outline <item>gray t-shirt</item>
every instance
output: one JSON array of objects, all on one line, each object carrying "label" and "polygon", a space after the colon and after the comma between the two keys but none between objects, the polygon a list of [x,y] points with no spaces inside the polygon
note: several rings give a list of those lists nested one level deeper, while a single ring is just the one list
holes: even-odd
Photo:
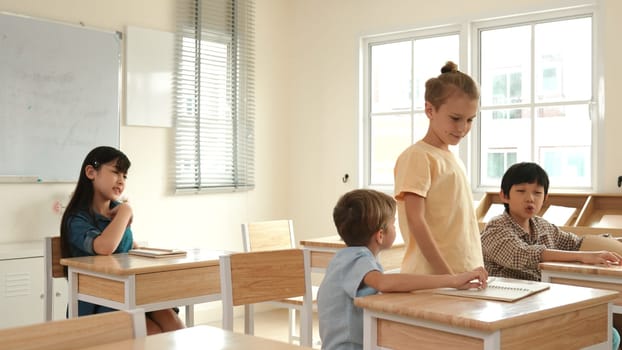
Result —
[{"label": "gray t-shirt", "polygon": [[349,247],[339,250],[329,264],[323,280],[318,291],[318,299],[319,329],[323,350],[341,350],[362,349],[363,337],[363,310],[353,304],[354,297],[376,294],[377,290],[365,285],[362,280],[368,272],[376,270],[383,272],[382,267],[367,247],[356,246],[358,247]]}]

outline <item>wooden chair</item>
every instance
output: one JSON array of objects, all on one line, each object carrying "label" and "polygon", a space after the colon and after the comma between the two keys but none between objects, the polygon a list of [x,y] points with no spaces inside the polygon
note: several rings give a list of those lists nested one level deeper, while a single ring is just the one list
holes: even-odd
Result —
[{"label": "wooden chair", "polygon": [[[245,223],[241,224],[244,248],[244,252],[249,252],[273,250],[296,248],[296,244],[293,225],[293,220],[282,220],[260,221],[259,222]],[[296,311],[302,302],[301,298],[294,298],[289,300],[280,302],[279,305],[283,305],[289,309],[288,339],[291,344],[296,340],[300,340],[296,332],[296,319],[297,315]],[[245,305],[245,315],[249,315],[244,321],[250,324],[244,326],[249,329],[249,334],[253,334],[253,309],[252,305]],[[314,310],[317,310],[317,293],[318,287],[312,285],[312,297]]]},{"label": "wooden chair", "polygon": [[67,277],[64,266],[59,263],[62,256],[61,251],[61,243],[60,236],[53,236],[51,237],[45,237],[45,246],[44,250],[45,270],[45,320],[50,322],[53,318],[54,291],[53,284],[54,278],[63,278]]},{"label": "wooden chair", "polygon": [[250,252],[272,250],[287,249],[296,248],[296,244],[294,235],[293,220],[273,220],[271,221],[265,221],[242,224],[242,230],[244,249],[245,252]]},{"label": "wooden chair", "polygon": [[2,329],[0,331],[0,350],[11,350],[16,349],[27,350],[32,349],[61,350],[80,349],[86,347],[128,339],[146,336],[145,312],[142,308],[129,311],[118,311],[69,319],[50,321],[33,325]]},{"label": "wooden chair", "polygon": [[[294,308],[300,311],[300,345],[310,347],[312,343],[312,300],[309,251],[305,249],[289,249],[283,250],[237,253],[220,257],[221,293],[223,309],[223,330],[233,330],[233,306],[247,305],[267,301],[277,302],[280,307]],[[245,309],[245,334],[252,334],[252,322],[249,318],[248,309]],[[302,301],[298,303],[291,302],[289,298],[302,296]]]}]

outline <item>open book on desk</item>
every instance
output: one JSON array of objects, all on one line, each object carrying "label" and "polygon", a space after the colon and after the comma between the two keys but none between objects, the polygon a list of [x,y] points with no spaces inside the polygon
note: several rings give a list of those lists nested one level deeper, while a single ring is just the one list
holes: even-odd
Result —
[{"label": "open book on desk", "polygon": [[432,291],[438,294],[451,295],[456,296],[474,298],[512,302],[526,297],[549,288],[549,284],[541,282],[494,277],[489,280],[487,289],[473,289],[461,290],[450,288],[440,288]]},{"label": "open book on desk", "polygon": [[142,256],[158,258],[167,257],[177,257],[186,255],[186,251],[182,250],[174,249],[168,249],[145,247],[137,247],[139,248],[132,249],[128,251],[128,254]]}]

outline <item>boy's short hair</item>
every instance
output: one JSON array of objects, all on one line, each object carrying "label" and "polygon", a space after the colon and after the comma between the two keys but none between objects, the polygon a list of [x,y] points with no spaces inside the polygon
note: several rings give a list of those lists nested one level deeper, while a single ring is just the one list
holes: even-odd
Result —
[{"label": "boy's short hair", "polygon": [[344,194],[338,201],[333,211],[333,219],[339,235],[348,246],[367,246],[373,234],[381,229],[385,229],[390,219],[395,217],[396,203],[394,199],[386,194],[375,190],[367,189],[357,189]]},{"label": "boy's short hair", "polygon": [[[524,183],[534,183],[543,186],[545,196],[548,192],[549,184],[549,179],[545,170],[537,164],[532,162],[522,162],[514,164],[508,168],[503,176],[501,183],[501,189],[506,197],[509,197],[510,191],[513,185]],[[509,207],[507,203],[504,204],[506,211],[508,211]]]}]

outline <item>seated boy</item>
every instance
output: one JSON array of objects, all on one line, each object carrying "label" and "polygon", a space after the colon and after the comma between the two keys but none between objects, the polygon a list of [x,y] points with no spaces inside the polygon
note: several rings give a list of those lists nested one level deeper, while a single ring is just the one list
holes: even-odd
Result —
[{"label": "seated boy", "polygon": [[383,292],[406,292],[414,290],[444,287],[462,288],[486,288],[487,273],[483,267],[467,272],[455,275],[384,274],[382,267],[376,259],[379,252],[392,246],[396,235],[395,228],[395,218],[396,204],[393,198],[381,192],[365,189],[350,191],[340,198],[333,212],[333,217],[337,230],[347,247],[338,251],[330,263],[318,292],[319,331],[322,342],[322,349],[328,350],[345,349],[362,349],[363,335],[363,311],[353,304],[353,298]]},{"label": "seated boy", "polygon": [[[580,262],[588,264],[619,264],[622,258],[618,253],[610,251],[581,251],[584,238],[562,230],[537,215],[547,197],[549,184],[548,174],[537,164],[525,162],[515,164],[509,167],[502,178],[500,196],[505,208],[505,212],[489,221],[481,234],[482,248],[486,270],[492,276],[541,281],[540,262],[554,261],[563,262]],[[618,348],[620,335],[614,330],[614,349]],[[617,245],[620,243],[610,240]]]}]

